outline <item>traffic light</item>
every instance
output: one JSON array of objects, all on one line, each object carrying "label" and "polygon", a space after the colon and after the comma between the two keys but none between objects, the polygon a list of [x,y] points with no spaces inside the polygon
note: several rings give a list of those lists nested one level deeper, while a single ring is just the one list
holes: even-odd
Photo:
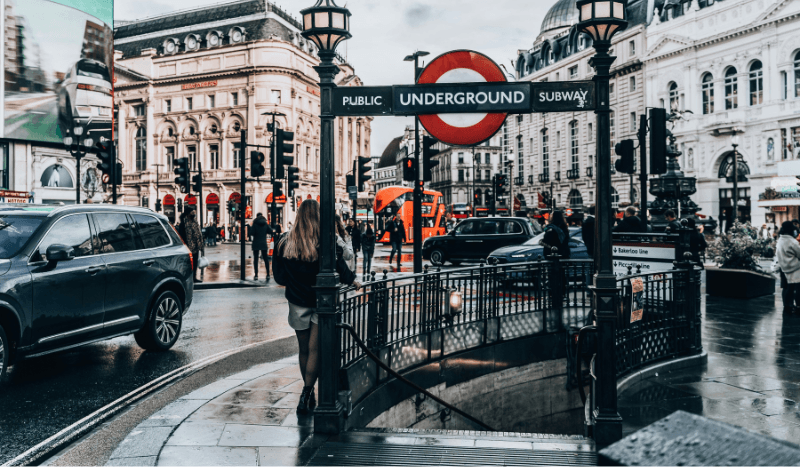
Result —
[{"label": "traffic light", "polygon": [[251,151],[250,157],[251,167],[250,166],[251,177],[257,178],[265,175],[266,171],[264,165],[265,160],[265,156],[263,153],[256,151]]},{"label": "traffic light", "polygon": [[630,139],[623,140],[615,145],[615,153],[621,157],[615,162],[615,167],[617,172],[630,174],[634,174],[634,141]]},{"label": "traffic light", "polygon": [[188,158],[179,158],[174,160],[174,173],[178,176],[174,179],[174,183],[179,186],[182,193],[189,193],[191,188],[190,183],[189,166],[188,168],[189,162]]},{"label": "traffic light", "polygon": [[479,191],[477,190],[475,190],[473,196],[473,205],[476,206],[480,205],[480,199],[481,195]]},{"label": "traffic light", "polygon": [[294,166],[290,166],[286,168],[287,174],[287,192],[290,196],[294,196],[294,190],[299,188],[299,168]]},{"label": "traffic light", "polygon": [[667,131],[666,124],[667,120],[666,109],[660,108],[653,108],[649,110],[650,126],[650,147],[649,174],[662,174],[667,172]]},{"label": "traffic light", "polygon": [[433,160],[433,157],[441,152],[433,148],[438,142],[435,138],[428,136],[423,136],[422,154],[423,156],[423,166],[422,181],[432,181],[432,169],[439,164],[439,160]]},{"label": "traffic light", "polygon": [[198,172],[198,173],[192,176],[192,186],[193,192],[198,193],[202,193],[202,185],[203,183],[202,172]]},{"label": "traffic light", "polygon": [[273,198],[273,202],[277,202],[280,197],[284,196],[282,189],[282,182],[273,182],[273,193],[272,191]]},{"label": "traffic light", "polygon": [[403,180],[406,181],[412,181],[412,182],[416,180],[416,176],[417,160],[410,157],[405,157],[403,164]]},{"label": "traffic light", "polygon": [[100,161],[97,166],[97,167],[101,172],[104,177],[106,174],[109,178],[109,182],[111,185],[119,182],[115,180],[113,171],[114,163],[112,155],[112,144],[110,141],[103,143],[99,142],[95,145],[99,151],[97,155]]},{"label": "traffic light", "polygon": [[366,174],[371,171],[371,167],[369,165],[371,162],[371,158],[367,157],[359,156],[356,161],[357,169],[357,175],[358,191],[361,192],[366,191],[366,182],[372,179],[371,175]]},{"label": "traffic light", "polygon": [[121,185],[122,179],[122,163],[117,161],[116,166],[116,170],[111,180],[112,183],[117,185]]},{"label": "traffic light", "polygon": [[346,185],[347,187],[354,186],[356,185],[355,178],[356,177],[352,174],[347,174],[346,177]]},{"label": "traffic light", "polygon": [[501,197],[501,196],[505,195],[506,191],[507,181],[507,176],[504,174],[495,174],[495,192],[497,197]]},{"label": "traffic light", "polygon": [[284,130],[276,128],[274,141],[276,154],[275,173],[275,179],[281,179],[285,178],[285,171],[284,166],[291,166],[294,162],[294,157],[286,154],[292,154],[294,151],[294,144],[291,143],[294,139],[294,132]]},{"label": "traffic light", "polygon": [[159,199],[158,198],[155,204],[155,211],[157,212],[161,212],[162,208],[161,200]]}]

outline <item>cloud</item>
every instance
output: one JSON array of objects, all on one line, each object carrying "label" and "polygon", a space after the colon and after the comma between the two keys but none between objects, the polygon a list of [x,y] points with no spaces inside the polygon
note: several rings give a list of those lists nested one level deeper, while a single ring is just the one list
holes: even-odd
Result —
[{"label": "cloud", "polygon": [[412,27],[419,27],[425,24],[432,17],[433,9],[430,5],[426,5],[417,3],[406,9],[404,13],[407,24]]}]

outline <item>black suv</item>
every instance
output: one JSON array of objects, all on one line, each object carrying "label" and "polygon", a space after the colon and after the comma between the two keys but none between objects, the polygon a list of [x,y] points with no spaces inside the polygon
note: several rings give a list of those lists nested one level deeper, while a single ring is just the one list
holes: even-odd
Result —
[{"label": "black suv", "polygon": [[463,261],[477,261],[487,258],[491,252],[502,247],[522,244],[534,236],[534,232],[529,219],[525,218],[503,217],[488,217],[486,218],[471,218],[463,220],[449,234],[442,236],[430,237],[423,242],[422,249],[423,258],[438,266],[448,261],[457,266]]},{"label": "black suv", "polygon": [[165,217],[143,208],[103,205],[50,206],[25,204],[21,205],[0,205],[0,365],[0,378],[15,359],[38,356],[128,334],[134,334],[137,343],[147,350],[167,350],[174,345],[181,330],[183,316],[191,304],[193,293],[192,257],[189,251]]}]

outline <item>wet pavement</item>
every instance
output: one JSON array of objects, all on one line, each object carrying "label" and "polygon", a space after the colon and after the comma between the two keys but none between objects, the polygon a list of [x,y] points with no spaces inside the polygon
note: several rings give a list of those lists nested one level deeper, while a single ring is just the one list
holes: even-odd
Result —
[{"label": "wet pavement", "polygon": [[172,350],[164,353],[142,351],[130,336],[81,347],[71,351],[23,361],[11,368],[0,386],[0,465],[80,419],[131,391],[175,369],[217,353],[270,339],[294,334],[286,319],[288,310],[281,287],[270,288],[203,291],[195,292],[194,303],[185,317],[180,339]]},{"label": "wet pavement", "polygon": [[775,295],[748,300],[738,300],[704,296],[702,324],[703,347],[708,353],[707,364],[665,373],[636,384],[619,395],[619,411],[622,418],[625,436],[678,410],[682,410],[741,427],[792,443],[800,444],[800,315],[783,315],[779,289]]}]

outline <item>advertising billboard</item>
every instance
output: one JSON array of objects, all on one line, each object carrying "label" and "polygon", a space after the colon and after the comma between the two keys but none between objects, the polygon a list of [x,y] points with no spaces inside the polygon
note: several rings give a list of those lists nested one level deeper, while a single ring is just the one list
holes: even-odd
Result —
[{"label": "advertising billboard", "polygon": [[100,137],[111,138],[113,107],[113,43],[112,22],[113,0],[1,0],[5,4],[3,57],[4,77],[2,85],[2,107],[4,114],[0,137],[34,142],[61,143],[66,136],[89,138],[99,142]]}]

